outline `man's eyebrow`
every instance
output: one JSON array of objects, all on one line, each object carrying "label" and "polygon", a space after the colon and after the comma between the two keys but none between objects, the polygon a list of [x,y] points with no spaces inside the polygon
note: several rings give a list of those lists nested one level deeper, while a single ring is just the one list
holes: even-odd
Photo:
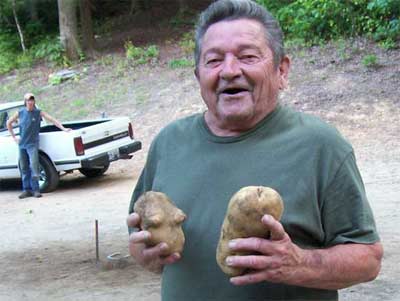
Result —
[{"label": "man's eyebrow", "polygon": [[256,52],[261,53],[261,48],[258,46],[254,44],[242,44],[241,46],[240,44],[238,48],[239,52],[245,50],[249,50],[247,49],[258,51]]},{"label": "man's eyebrow", "polygon": [[[262,53],[261,48],[256,45],[252,44],[248,43],[250,44],[242,44],[238,46],[238,52],[242,52],[240,51],[251,49],[249,50],[254,50],[258,53],[260,54]],[[224,52],[221,48],[217,47],[213,47],[204,52],[205,53],[201,56],[204,57],[205,57],[210,54],[221,54]]]},{"label": "man's eyebrow", "polygon": [[207,50],[207,51],[203,53],[203,57],[204,57],[209,54],[221,54],[223,52],[220,48],[216,47],[212,48],[211,48]]}]

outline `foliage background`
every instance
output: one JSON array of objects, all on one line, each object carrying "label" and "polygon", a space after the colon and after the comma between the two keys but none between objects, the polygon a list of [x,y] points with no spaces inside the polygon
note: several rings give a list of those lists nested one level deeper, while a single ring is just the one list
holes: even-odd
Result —
[{"label": "foliage background", "polygon": [[[268,8],[281,24],[289,44],[308,46],[318,44],[322,44],[327,41],[359,36],[363,36],[375,41],[386,50],[398,47],[400,34],[400,0],[284,0],[280,1],[270,0],[255,0]],[[74,63],[66,59],[59,41],[58,9],[56,0],[16,0],[16,11],[24,36],[27,51],[22,51],[12,9],[11,0],[2,0],[0,4],[0,74],[9,72],[18,68],[29,68],[38,63],[44,63],[57,66],[68,66]],[[143,11],[137,11],[134,16],[128,16],[131,0],[110,1],[98,0],[93,2],[92,16],[94,23],[94,35],[103,37],[111,34],[119,20],[126,18],[140,18],[147,10],[165,10],[166,2],[150,0],[142,7]],[[190,25],[182,39],[191,42],[186,35],[192,32],[194,22],[197,16],[198,11],[184,12],[180,11],[169,21],[176,26]],[[137,41],[124,41],[130,42],[131,47],[125,43],[119,46],[125,50],[127,60],[134,58],[133,52],[142,53],[139,63],[154,62],[145,54],[149,54],[149,45],[143,49],[137,48]],[[32,3],[35,4],[37,18],[32,18]],[[190,65],[190,61],[181,61],[182,65]],[[156,49],[150,48],[154,55],[158,54]],[[81,60],[86,59],[83,53]]]}]

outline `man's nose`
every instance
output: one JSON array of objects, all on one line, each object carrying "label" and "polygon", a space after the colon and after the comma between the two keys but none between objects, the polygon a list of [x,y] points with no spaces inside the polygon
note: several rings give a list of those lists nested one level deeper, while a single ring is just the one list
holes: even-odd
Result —
[{"label": "man's nose", "polygon": [[239,61],[235,56],[229,55],[225,57],[220,73],[220,77],[225,80],[230,80],[239,76],[243,73],[242,72]]}]

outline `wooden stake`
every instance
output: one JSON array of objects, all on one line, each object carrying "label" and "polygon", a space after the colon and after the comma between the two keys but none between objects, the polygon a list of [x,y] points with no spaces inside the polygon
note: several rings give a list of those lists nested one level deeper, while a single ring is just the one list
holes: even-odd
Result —
[{"label": "wooden stake", "polygon": [[96,248],[96,263],[100,262],[99,261],[99,245],[98,228],[98,221],[96,218],[95,223],[95,232]]}]

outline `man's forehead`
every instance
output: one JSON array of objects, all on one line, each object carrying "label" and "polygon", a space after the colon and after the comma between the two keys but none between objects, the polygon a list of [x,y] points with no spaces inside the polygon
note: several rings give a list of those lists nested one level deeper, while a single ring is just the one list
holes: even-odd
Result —
[{"label": "man's forehead", "polygon": [[210,25],[205,33],[205,37],[206,35],[211,33],[218,32],[223,33],[227,31],[235,31],[239,33],[242,32],[246,32],[255,34],[264,33],[264,29],[263,24],[256,20],[247,18],[238,18],[240,19],[235,19],[229,20],[231,19],[223,20],[219,21]]},{"label": "man's forehead", "polygon": [[203,38],[202,47],[202,51],[203,53],[210,49],[221,46],[225,46],[227,42],[231,43],[238,42],[240,47],[246,45],[249,47],[255,47],[257,44],[269,46],[265,36],[265,28],[259,21],[250,19],[235,19],[233,20],[225,20],[214,23],[208,28]]}]

